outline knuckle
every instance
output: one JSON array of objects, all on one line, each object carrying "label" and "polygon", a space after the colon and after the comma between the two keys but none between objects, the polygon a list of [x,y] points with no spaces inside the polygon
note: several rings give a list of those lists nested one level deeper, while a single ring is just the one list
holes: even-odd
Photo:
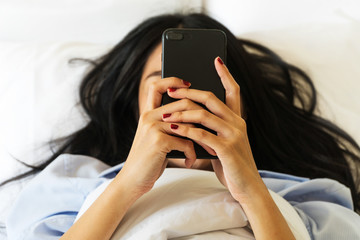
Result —
[{"label": "knuckle", "polygon": [[199,140],[201,140],[205,138],[206,138],[207,134],[205,130],[201,129],[197,129],[196,132],[196,133],[198,136]]},{"label": "knuckle", "polygon": [[210,115],[208,111],[204,109],[200,110],[199,111],[199,120],[196,122],[202,125],[204,125],[205,124],[207,119],[211,116],[208,115]]},{"label": "knuckle", "polygon": [[157,126],[156,127],[156,122],[146,122],[143,127],[147,132],[152,130],[156,128]]},{"label": "knuckle", "polygon": [[192,101],[188,99],[181,99],[183,100],[179,100],[182,102],[183,106],[185,109],[189,109],[192,105]]},{"label": "knuckle", "polygon": [[206,97],[207,99],[211,99],[215,97],[214,93],[210,91],[207,91],[206,93]]},{"label": "knuckle", "polygon": [[188,127],[184,127],[182,131],[183,131],[183,133],[187,138],[189,135],[189,128]]},{"label": "knuckle", "polygon": [[207,110],[203,109],[201,110],[199,110],[199,114],[201,119],[204,120],[208,118],[209,116],[209,112]]},{"label": "knuckle", "polygon": [[205,104],[206,105],[209,101],[215,97],[214,93],[213,93],[209,91],[207,91],[205,95],[204,105]]},{"label": "knuckle", "polygon": [[158,82],[156,81],[152,82],[149,84],[149,90],[151,91],[155,91],[158,87]]},{"label": "knuckle", "polygon": [[149,128],[150,127],[152,129],[158,128],[157,127],[157,122],[152,121],[147,124]]},{"label": "knuckle", "polygon": [[231,148],[233,148],[237,146],[242,142],[247,141],[247,135],[243,130],[239,129],[234,129],[232,135],[227,139],[227,143],[226,145],[229,149],[227,150],[231,150]]},{"label": "knuckle", "polygon": [[241,117],[239,115],[239,119],[238,123],[239,121],[239,126],[241,130],[246,131],[247,127],[246,121]]},{"label": "knuckle", "polygon": [[147,111],[145,112],[144,112],[140,115],[139,120],[139,122],[146,122],[149,118],[150,113],[151,112]]},{"label": "knuckle", "polygon": [[240,87],[238,83],[236,82],[235,82],[232,88],[233,88],[233,91],[237,93],[240,93]]},{"label": "knuckle", "polygon": [[181,82],[181,79],[177,77],[171,77],[170,80],[171,80],[173,84],[178,84],[179,82],[180,80]]},{"label": "knuckle", "polygon": [[174,82],[178,81],[180,79],[176,77],[169,77],[169,81],[170,80]]},{"label": "knuckle", "polygon": [[156,123],[152,118],[152,111],[146,111],[142,113],[139,118],[139,122],[138,126],[142,126],[140,127],[144,129],[144,130],[148,130],[152,128],[153,127],[155,127]]},{"label": "knuckle", "polygon": [[184,112],[177,112],[173,114],[174,116],[173,115],[174,119],[180,120],[178,121],[182,122],[183,120],[183,116],[184,118],[183,113]]}]

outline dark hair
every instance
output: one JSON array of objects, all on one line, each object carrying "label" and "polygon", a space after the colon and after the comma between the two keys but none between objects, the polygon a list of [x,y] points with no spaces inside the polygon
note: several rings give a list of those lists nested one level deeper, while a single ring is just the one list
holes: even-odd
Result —
[{"label": "dark hair", "polygon": [[160,42],[162,33],[165,29],[176,27],[222,29],[227,35],[227,66],[240,85],[246,113],[248,135],[257,167],[261,169],[274,171],[312,178],[328,177],[343,183],[351,189],[355,209],[359,209],[358,171],[356,167],[360,161],[360,149],[356,142],[345,132],[330,122],[314,114],[316,103],[316,92],[311,79],[300,69],[287,63],[268,48],[247,40],[238,39],[222,24],[203,14],[177,14],[159,16],[148,19],[136,27],[108,53],[96,61],[90,61],[94,66],[84,78],[80,87],[80,101],[90,120],[86,126],[69,136],[53,142],[59,146],[50,158],[26,173],[12,179],[18,179],[42,170],[58,156],[63,153],[79,154],[92,156],[112,166],[125,161],[131,147],[138,121],[138,89],[143,69],[149,55]]}]

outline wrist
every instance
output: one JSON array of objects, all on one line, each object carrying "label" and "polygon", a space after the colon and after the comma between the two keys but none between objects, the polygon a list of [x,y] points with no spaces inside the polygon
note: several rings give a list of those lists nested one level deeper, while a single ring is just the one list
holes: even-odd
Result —
[{"label": "wrist", "polygon": [[260,187],[260,189],[256,189],[250,193],[249,193],[239,201],[248,219],[256,239],[295,239],[284,217],[277,206],[272,197],[270,193],[264,184],[262,185],[265,187]]},{"label": "wrist", "polygon": [[250,193],[248,193],[244,196],[243,194],[240,199],[236,199],[241,205],[244,209],[245,211],[248,210],[252,211],[253,210],[257,210],[268,206],[270,204],[268,203],[275,204],[267,188],[265,187],[266,188],[260,187],[262,188],[256,189]]},{"label": "wrist", "polygon": [[131,205],[139,198],[145,193],[140,192],[142,191],[136,187],[130,177],[125,174],[123,173],[125,172],[120,171],[114,179],[112,183],[114,190],[119,196],[120,197]]},{"label": "wrist", "polygon": [[254,199],[261,199],[271,197],[267,188],[260,175],[249,174],[245,177],[246,179],[246,183],[241,185],[239,188],[239,186],[233,191],[232,192],[233,197],[242,205],[254,204]]}]

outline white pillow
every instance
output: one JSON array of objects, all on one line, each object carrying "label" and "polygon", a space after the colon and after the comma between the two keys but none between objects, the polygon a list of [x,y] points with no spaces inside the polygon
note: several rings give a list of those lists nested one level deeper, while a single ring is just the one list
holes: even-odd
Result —
[{"label": "white pillow", "polygon": [[51,0],[39,0],[35,1],[23,0],[2,0],[0,3],[0,41],[29,41],[38,42],[61,41],[76,41],[102,43],[116,43],[137,24],[151,16],[166,13],[180,11],[201,11],[202,0],[130,0],[132,1],[122,0],[117,1],[111,0],[65,0],[61,1]]},{"label": "white pillow", "polygon": [[306,24],[312,24],[325,23],[329,24],[344,23],[348,23],[349,19],[360,21],[360,2],[357,0],[294,0],[290,1],[286,0],[273,0],[269,1],[265,0],[224,0],[220,1],[216,0],[205,0],[206,12],[211,16],[217,19],[228,27],[237,35],[250,32],[257,32],[288,28],[295,28],[299,25]]},{"label": "white pillow", "polygon": [[269,47],[289,62],[303,69],[312,79],[318,92],[318,113],[334,122],[347,131],[360,145],[360,70],[359,66],[360,60],[360,0],[342,0],[320,1],[307,0],[297,1],[275,0],[271,1],[257,0],[252,1],[238,0],[227,0],[221,1],[207,0],[206,5],[208,14],[224,24],[239,37],[250,39]]},{"label": "white pillow", "polygon": [[301,26],[285,28],[277,30],[257,32],[242,34],[242,37],[252,39],[262,44],[271,48],[287,61],[303,69],[312,79],[318,93],[318,106],[317,113],[326,118],[334,122],[346,131],[360,144],[360,130],[359,126],[360,120],[360,70],[359,66],[360,58],[360,23],[353,22],[346,24],[305,24]]},{"label": "white pillow", "polygon": [[69,60],[76,57],[95,58],[100,56],[110,49],[111,45],[106,45],[70,42],[66,43],[51,43],[47,44],[31,43],[20,43],[0,42],[0,63],[1,67],[0,74],[0,110],[1,114],[0,125],[0,166],[0,181],[16,175],[20,165],[12,159],[11,155],[28,163],[32,163],[40,161],[50,154],[48,146],[42,148],[40,147],[51,139],[69,134],[81,127],[86,120],[75,104],[78,100],[78,90],[81,79],[87,69],[88,64],[69,64]]}]

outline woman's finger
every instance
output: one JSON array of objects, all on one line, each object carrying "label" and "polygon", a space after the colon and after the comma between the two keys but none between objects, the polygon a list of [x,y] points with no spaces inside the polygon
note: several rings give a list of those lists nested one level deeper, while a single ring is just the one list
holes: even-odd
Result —
[{"label": "woman's finger", "polygon": [[161,105],[162,95],[166,92],[168,88],[175,88],[173,89],[182,88],[186,88],[190,87],[190,83],[184,80],[174,77],[170,77],[168,78],[164,78],[158,81],[155,81],[151,83],[149,87],[146,105],[144,111],[149,111],[158,107]]},{"label": "woman's finger", "polygon": [[[193,141],[196,143],[206,150],[210,155],[216,156],[216,154],[214,150],[208,146],[200,142],[196,141]],[[194,128],[195,126],[194,124],[188,123],[181,123],[182,127],[183,126]],[[175,133],[170,130],[169,130],[165,132],[168,132],[166,133],[172,134],[177,136],[181,136]],[[166,128],[169,129],[170,129],[170,127]]]},{"label": "woman's finger", "polygon": [[184,153],[185,157],[186,157],[185,162],[187,168],[190,168],[196,160],[196,155],[193,142],[190,140],[181,138],[174,136],[168,135],[166,142],[167,148],[167,153],[172,152],[170,151],[176,150]]},{"label": "woman's finger", "polygon": [[170,114],[174,112],[177,112],[189,110],[199,110],[204,108],[202,107],[196,103],[188,99],[182,99],[165,105],[155,109],[153,111],[147,112],[147,115],[156,120],[161,120],[164,115]]},{"label": "woman's finger", "polygon": [[[164,144],[166,153],[168,153],[172,151],[172,150],[176,150],[184,153],[185,157],[186,157],[185,161],[187,165],[185,166],[189,167],[194,163],[196,159],[196,155],[193,142],[189,139],[181,138],[178,136],[183,136],[178,134],[171,129],[171,124],[163,122],[159,122],[157,126],[159,127],[159,130],[166,134],[165,138],[160,138],[162,139],[160,143],[160,144]],[[191,128],[195,126],[191,124],[190,124],[177,124],[183,128]],[[177,136],[172,136],[172,135],[176,135]]]},{"label": "woman's finger", "polygon": [[197,90],[198,89],[179,88],[181,89],[177,89],[174,91],[168,91],[169,96],[176,99],[189,99],[196,102],[206,106],[206,108],[216,115],[223,119],[225,119],[232,114],[232,112],[229,107],[228,107],[211,92],[207,91]]},{"label": "woman's finger", "polygon": [[240,87],[232,76],[231,74],[219,56],[214,61],[215,67],[225,89],[226,97],[226,105],[234,112],[238,115],[240,116],[241,112],[241,102],[240,91]]},{"label": "woman's finger", "polygon": [[216,152],[210,147],[206,145],[205,144],[198,141],[192,140],[195,142],[207,151],[210,155],[215,156],[217,156]]},{"label": "woman's finger", "polygon": [[[162,131],[168,134],[183,137],[175,132],[171,131],[171,124],[167,123],[162,123],[161,126]],[[211,155],[216,156],[216,154],[214,150],[208,146],[200,142],[196,141],[193,142],[195,142],[202,147]],[[191,123],[179,123],[182,127],[195,128],[195,125]]]},{"label": "woman's finger", "polygon": [[218,136],[215,135],[203,129],[199,128],[193,128],[184,126],[180,124],[171,123],[170,126],[171,131],[181,136],[186,137],[193,140],[205,145],[215,150],[215,154],[216,153],[216,149],[220,148],[221,141],[219,141]]},{"label": "woman's finger", "polygon": [[176,123],[197,123],[210,129],[216,132],[217,132],[218,135],[223,136],[227,136],[232,133],[232,131],[228,123],[223,120],[215,115],[204,109],[199,109],[201,110],[190,110],[178,112],[175,112],[171,114],[163,114],[163,121],[167,122]]}]

